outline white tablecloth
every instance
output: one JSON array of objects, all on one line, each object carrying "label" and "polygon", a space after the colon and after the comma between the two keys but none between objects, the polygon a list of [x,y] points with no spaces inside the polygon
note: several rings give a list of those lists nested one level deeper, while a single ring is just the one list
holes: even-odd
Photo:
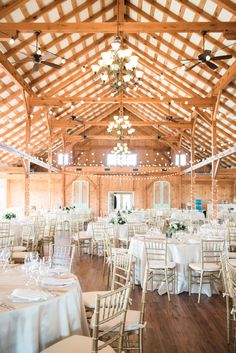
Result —
[{"label": "white tablecloth", "polygon": [[70,335],[75,334],[89,335],[84,307],[82,300],[80,285],[77,279],[73,285],[66,288],[54,289],[58,295],[47,300],[33,303],[13,303],[8,299],[8,295],[16,288],[24,288],[24,275],[19,266],[17,268],[11,269],[7,273],[0,272],[0,302],[6,302],[15,307],[15,310],[9,310],[5,309],[0,306],[0,353],[37,353],[59,340]]},{"label": "white tablecloth", "polygon": [[171,219],[177,220],[180,221],[190,220],[195,221],[203,221],[205,220],[205,216],[204,216],[203,212],[198,211],[194,210],[173,210],[171,214]]},{"label": "white tablecloth", "polygon": [[[171,240],[168,244],[168,261],[173,261],[177,264],[178,283],[176,283],[176,293],[188,291],[188,267],[189,263],[200,262],[201,256],[200,241],[190,239],[182,243],[176,240]],[[146,262],[145,248],[144,241],[135,237],[131,241],[129,249],[129,253],[136,257],[136,268],[135,272],[136,278],[136,282],[142,286],[144,277]],[[205,284],[203,287],[202,293],[204,293],[211,297],[211,291],[209,285]],[[192,292],[194,293],[198,292],[198,288],[195,284],[192,288]]]}]

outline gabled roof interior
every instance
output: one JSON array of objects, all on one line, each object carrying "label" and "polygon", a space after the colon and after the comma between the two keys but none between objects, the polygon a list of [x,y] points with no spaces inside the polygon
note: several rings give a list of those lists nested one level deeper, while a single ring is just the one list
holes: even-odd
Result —
[{"label": "gabled roof interior", "polygon": [[[150,121],[150,123],[162,123],[169,112],[168,102],[177,97],[189,98],[193,97],[210,97],[214,88],[225,73],[235,62],[235,40],[227,40],[222,32],[218,33],[210,32],[206,34],[205,47],[218,55],[231,54],[233,59],[216,62],[219,66],[215,72],[202,64],[189,71],[184,71],[181,64],[190,65],[189,59],[196,58],[202,50],[202,33],[123,33],[123,45],[131,49],[139,58],[139,69],[144,71],[143,83],[138,91],[125,92],[123,98],[136,97],[143,97],[165,99],[165,104],[146,103],[140,104],[124,103],[124,107],[135,121]],[[20,33],[14,44],[4,41],[0,42],[0,50],[29,87],[33,95],[40,97],[65,97],[69,98],[84,97],[102,98],[111,97],[110,85],[101,86],[94,81],[91,65],[99,60],[102,52],[110,49],[110,44],[114,41],[115,35],[104,33],[41,33],[39,39],[43,54],[51,53],[55,55],[54,63],[60,64],[62,57],[67,60],[60,70],[41,64],[38,72],[32,72],[32,62],[20,62],[35,51],[35,33]],[[105,0],[78,1],[64,0],[23,0],[19,1],[9,0],[0,0],[0,23],[15,22],[70,22],[102,22],[117,21],[117,2]],[[176,1],[159,0],[155,1],[136,1],[125,1],[124,10],[124,19],[128,22],[147,22],[151,21],[166,22],[185,21],[189,22],[220,21],[236,21],[235,2],[231,1],[192,0]],[[48,138],[47,114],[51,114],[53,120],[68,123],[72,114],[76,116],[81,123],[100,119],[107,121],[119,108],[119,104],[88,103],[81,102],[65,103],[59,107],[51,106],[32,107],[31,116],[31,155],[44,159],[47,158]],[[22,90],[15,82],[4,67],[0,65],[0,108],[0,140],[22,151],[25,151],[25,134],[26,112]],[[195,122],[195,153],[197,162],[211,156],[211,121],[212,107],[193,106],[172,102],[170,112],[182,122]],[[236,101],[236,86],[234,80],[222,92],[217,117],[217,151],[221,152],[234,145],[236,140],[236,119],[235,115]],[[176,136],[179,140],[177,146],[187,152],[191,150],[191,129],[180,130],[166,124],[140,128],[143,133],[160,136]],[[66,144],[72,146],[70,136],[84,135],[85,128],[87,136],[94,127],[80,124],[68,132],[66,128],[53,129],[52,148],[56,152],[62,145],[61,135],[64,134]],[[19,158],[0,149],[0,164],[15,165]],[[224,159],[222,167],[236,166],[236,155],[232,154]],[[81,70],[84,65],[87,71]],[[73,144],[78,142],[74,137]]]}]

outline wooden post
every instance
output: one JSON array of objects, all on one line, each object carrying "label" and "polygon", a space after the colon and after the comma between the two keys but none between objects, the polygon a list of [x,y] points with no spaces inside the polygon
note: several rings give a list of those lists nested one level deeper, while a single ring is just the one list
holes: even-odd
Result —
[{"label": "wooden post", "polygon": [[[26,125],[25,132],[26,130],[25,137],[25,152],[30,155],[30,146],[31,134],[31,130],[30,103],[29,104],[30,99],[29,95],[24,91],[23,92],[23,97],[26,114]],[[29,216],[30,198],[30,161],[28,160],[24,160],[23,163],[25,175],[25,181],[24,202],[24,212],[25,216]]]},{"label": "wooden post", "polygon": [[179,183],[179,194],[178,207],[181,208],[182,208],[182,177],[180,174],[178,179],[179,179],[178,185]]},{"label": "wooden post", "polygon": [[[48,140],[48,164],[52,165],[52,120],[50,115],[47,110],[47,122],[49,135]],[[52,172],[50,168],[48,171],[48,188],[49,206],[49,210],[51,211],[52,204],[51,195],[51,180]]]},{"label": "wooden post", "polygon": [[[62,169],[62,192],[63,198],[62,196],[63,207],[67,206],[66,205],[66,180],[65,167],[63,164]],[[65,135],[62,135],[62,152],[64,156],[65,153]]]},{"label": "wooden post", "polygon": [[[219,164],[213,158],[212,163],[212,186],[211,190],[212,208],[212,219],[216,219],[217,215],[217,187],[217,171]],[[212,115],[211,133],[212,151],[212,157],[217,154],[217,150],[216,137],[217,137],[216,133],[217,113],[220,101],[221,94],[222,90],[219,90],[217,97],[217,99]]]},{"label": "wooden post", "polygon": [[[192,169],[191,172],[191,184],[190,188],[191,202],[191,210],[194,210],[195,208],[195,180],[196,180],[194,171]],[[194,136],[194,131],[192,131],[191,136],[191,166],[192,168],[195,158],[195,153]]]}]

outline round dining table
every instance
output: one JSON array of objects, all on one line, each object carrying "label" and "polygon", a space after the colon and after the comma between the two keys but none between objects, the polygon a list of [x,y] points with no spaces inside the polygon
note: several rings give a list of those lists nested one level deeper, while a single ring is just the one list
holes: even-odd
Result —
[{"label": "round dining table", "polygon": [[[89,336],[89,332],[82,298],[80,285],[78,280],[73,274],[67,274],[65,280],[52,277],[45,288],[34,287],[30,288],[26,287],[26,275],[21,265],[10,265],[6,271],[0,270],[0,353],[37,353],[65,337],[75,334]],[[32,294],[30,298],[24,293]]]},{"label": "round dining table", "polygon": [[[190,263],[200,263],[201,259],[201,246],[200,239],[192,238],[187,236],[183,236],[182,239],[168,239],[167,250],[167,255],[168,261],[176,262],[176,277],[175,294],[177,294],[188,291],[188,267]],[[142,286],[144,278],[146,263],[145,241],[145,236],[136,235],[132,238],[130,244],[129,249],[129,253],[135,256],[136,260],[135,275],[136,284],[140,284]],[[212,292],[209,284],[204,284],[202,289],[202,293],[211,296]],[[166,288],[162,283],[158,289],[158,293],[162,294],[166,293]],[[192,293],[197,293],[199,288],[197,285],[192,285]],[[152,238],[156,239],[155,238],[152,234]]]}]

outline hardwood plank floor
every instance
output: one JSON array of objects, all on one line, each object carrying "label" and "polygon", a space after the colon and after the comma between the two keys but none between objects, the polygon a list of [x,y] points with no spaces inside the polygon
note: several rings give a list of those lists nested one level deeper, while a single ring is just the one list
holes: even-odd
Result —
[{"label": "hardwood plank floor", "polygon": [[[225,302],[221,295],[215,295],[210,298],[202,294],[201,303],[197,305],[197,295],[192,295],[190,298],[187,293],[171,296],[171,301],[169,303],[166,295],[160,296],[155,292],[148,292],[147,297],[147,303],[145,311],[145,319],[147,322],[144,335],[144,353],[226,353],[233,352],[233,348],[227,345],[226,336],[226,317]],[[106,290],[107,276],[103,272],[103,259],[95,256],[91,258],[87,255],[83,255],[74,262],[73,271],[78,277],[83,291],[96,290]],[[138,309],[141,296],[141,290],[139,286],[135,286],[132,296],[133,300],[132,309]]]}]

